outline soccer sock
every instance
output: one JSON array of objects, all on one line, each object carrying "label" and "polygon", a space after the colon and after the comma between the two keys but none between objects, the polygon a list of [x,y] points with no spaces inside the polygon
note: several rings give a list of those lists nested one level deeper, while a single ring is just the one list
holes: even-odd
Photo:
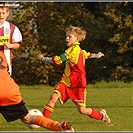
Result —
[{"label": "soccer sock", "polygon": [[99,112],[92,108],[92,113],[88,116],[91,118],[98,119],[96,120],[101,120],[103,118],[103,114],[100,112]]},{"label": "soccer sock", "polygon": [[46,104],[44,108],[43,115],[44,116],[48,118],[50,118],[50,114],[54,111],[54,107],[49,106],[51,105]]},{"label": "soccer sock", "polygon": [[59,122],[52,120],[43,116],[37,116],[35,120],[35,124],[39,125],[40,126],[53,131],[61,131],[60,127],[59,126]]}]

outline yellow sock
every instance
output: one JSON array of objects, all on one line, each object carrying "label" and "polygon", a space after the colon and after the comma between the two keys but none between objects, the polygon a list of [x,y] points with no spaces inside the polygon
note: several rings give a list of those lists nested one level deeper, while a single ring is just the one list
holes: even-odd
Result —
[{"label": "yellow sock", "polygon": [[35,124],[36,124],[47,129],[54,131],[61,131],[60,127],[59,126],[59,122],[57,121],[52,120],[43,116],[37,116],[35,120]]}]

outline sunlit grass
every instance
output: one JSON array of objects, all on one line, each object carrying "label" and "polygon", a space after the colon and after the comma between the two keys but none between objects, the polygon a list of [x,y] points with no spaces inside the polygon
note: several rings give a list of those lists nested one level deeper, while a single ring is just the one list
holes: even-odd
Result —
[{"label": "sunlit grass", "polygon": [[[75,129],[77,130],[75,131],[133,131],[132,121],[133,117],[132,112],[133,114],[132,105],[132,100],[133,94],[132,90],[133,86],[133,83],[111,82],[109,83],[101,82],[93,85],[88,85],[87,88],[87,107],[92,107],[96,109],[96,110],[100,110],[103,108],[106,110],[111,119],[111,124],[112,122],[113,126],[109,126],[101,121],[99,121],[89,118],[88,116],[82,115],[78,112],[76,107],[74,103],[69,99],[63,106],[59,104],[59,102],[56,103],[54,112],[51,116],[51,119],[56,120],[60,122],[66,120],[70,121]],[[48,100],[53,90],[53,87],[41,85],[35,86],[27,86],[21,85],[20,88],[22,95],[28,109],[36,108],[42,111],[44,106]],[[0,130],[3,131],[47,131],[49,130],[39,127],[41,128],[35,129],[30,129],[24,124],[19,120],[9,123],[6,122],[4,118],[0,114]]]}]

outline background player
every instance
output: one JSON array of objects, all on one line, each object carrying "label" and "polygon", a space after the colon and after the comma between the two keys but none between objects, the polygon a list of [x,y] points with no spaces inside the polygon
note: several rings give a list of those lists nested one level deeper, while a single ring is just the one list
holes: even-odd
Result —
[{"label": "background player", "polygon": [[0,51],[2,51],[5,55],[9,66],[9,70],[8,70],[11,76],[12,74],[12,60],[13,56],[12,53],[12,49],[17,49],[19,48],[21,43],[22,43],[22,36],[20,31],[17,26],[16,26],[10,22],[7,21],[7,19],[9,15],[9,7],[4,5],[6,4],[3,2],[1,2],[0,5],[1,5],[0,8],[0,41],[1,39],[0,44]]}]

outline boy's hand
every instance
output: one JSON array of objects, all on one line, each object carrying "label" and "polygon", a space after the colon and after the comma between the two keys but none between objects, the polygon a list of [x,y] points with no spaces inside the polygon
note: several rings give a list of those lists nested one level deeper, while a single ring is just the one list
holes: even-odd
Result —
[{"label": "boy's hand", "polygon": [[37,57],[37,59],[42,60],[43,56],[42,54],[38,54]]},{"label": "boy's hand", "polygon": [[106,56],[101,52],[99,52],[98,55],[99,58],[103,57],[101,56]]},{"label": "boy's hand", "polygon": [[13,44],[11,44],[7,42],[5,42],[4,44],[7,48],[11,49],[9,48],[13,48]]},{"label": "boy's hand", "polygon": [[12,49],[17,49],[21,46],[20,45],[19,43],[15,43],[11,44],[9,42],[5,42],[4,44],[7,48]]}]

